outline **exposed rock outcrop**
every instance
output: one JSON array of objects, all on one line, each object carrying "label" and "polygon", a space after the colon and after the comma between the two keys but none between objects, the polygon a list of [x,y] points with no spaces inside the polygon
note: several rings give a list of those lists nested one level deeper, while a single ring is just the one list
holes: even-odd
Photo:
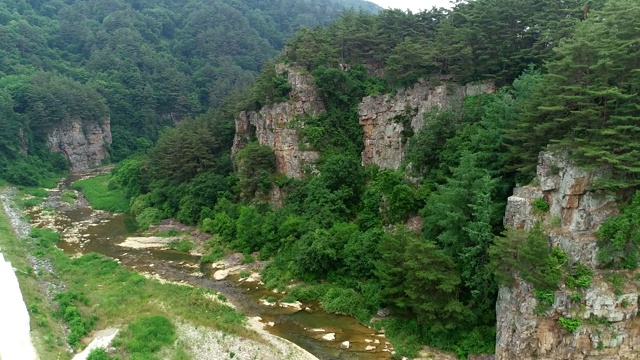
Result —
[{"label": "exposed rock outcrop", "polygon": [[101,165],[108,157],[108,150],[112,142],[112,138],[110,128],[110,121],[108,117],[99,123],[89,122],[84,124],[79,120],[74,120],[63,123],[57,126],[48,134],[47,145],[52,152],[62,154],[67,160],[70,168],[73,173],[77,173],[85,171],[93,167]]},{"label": "exposed rock outcrop", "polygon": [[297,69],[280,65],[276,68],[279,73],[287,71],[288,81],[291,86],[290,99],[284,102],[267,105],[257,112],[241,112],[235,121],[236,131],[232,151],[233,155],[243,148],[246,143],[256,137],[260,144],[269,146],[274,149],[276,160],[276,169],[290,178],[301,178],[306,167],[313,164],[319,157],[318,151],[304,150],[305,144],[301,144],[296,127],[305,125],[299,120],[306,115],[314,115],[324,112],[324,105],[316,88],[312,83],[311,76],[303,74]]},{"label": "exposed rock outcrop", "polygon": [[447,83],[436,86],[431,86],[424,80],[415,84],[413,88],[400,90],[394,95],[389,94],[365,97],[359,105],[360,124],[364,127],[364,142],[365,148],[362,154],[362,165],[375,164],[384,169],[397,169],[404,159],[408,128],[409,125],[414,133],[424,125],[424,114],[433,109],[447,109],[467,96],[495,92],[495,86],[491,82],[462,86],[451,83]]},{"label": "exposed rock outcrop", "polygon": [[[595,233],[604,220],[618,213],[614,194],[588,188],[593,182],[607,172],[607,168],[586,171],[577,167],[562,154],[540,153],[535,184],[516,188],[513,195],[509,198],[504,222],[506,226],[529,229],[538,221],[542,221],[550,244],[564,251],[572,264],[578,262],[593,269],[593,277],[588,289],[577,291],[562,285],[555,293],[554,303],[546,313],[540,316],[534,314],[537,303],[532,285],[518,278],[512,287],[502,287],[499,292],[497,307],[497,337],[496,360],[519,359],[637,359],[640,353],[640,322],[637,317],[639,288],[629,272],[618,272],[596,268],[596,256],[597,252]],[[557,320],[561,317],[581,320],[582,325],[574,333],[563,329]],[[548,214],[535,215],[532,203],[540,197],[550,204]],[[622,284],[615,285],[614,276],[619,278]],[[580,296],[572,297],[577,292]]]}]

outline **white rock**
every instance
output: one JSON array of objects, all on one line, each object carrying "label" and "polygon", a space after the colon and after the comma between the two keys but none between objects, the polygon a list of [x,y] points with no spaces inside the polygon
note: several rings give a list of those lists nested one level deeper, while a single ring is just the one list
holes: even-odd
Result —
[{"label": "white rock", "polygon": [[366,346],[365,350],[368,351],[372,351],[376,349],[376,347],[374,346],[368,345],[370,346]]},{"label": "white rock", "polygon": [[335,340],[335,333],[328,333],[324,335],[323,334],[322,339],[327,341],[331,341]]},{"label": "white rock", "polygon": [[350,347],[350,343],[349,341],[345,341],[341,343],[341,347],[347,349],[351,348]]},{"label": "white rock", "polygon": [[218,270],[213,274],[213,278],[216,280],[222,280],[226,278],[229,274],[229,270]]}]

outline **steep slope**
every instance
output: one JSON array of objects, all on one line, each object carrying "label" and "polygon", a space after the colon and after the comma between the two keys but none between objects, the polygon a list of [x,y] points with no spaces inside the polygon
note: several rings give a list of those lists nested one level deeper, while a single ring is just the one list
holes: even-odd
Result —
[{"label": "steep slope", "polygon": [[[631,271],[602,270],[597,267],[596,257],[597,251],[595,233],[606,219],[618,213],[614,193],[590,189],[594,182],[611,169],[605,167],[589,171],[579,168],[562,154],[540,153],[536,179],[533,185],[518,187],[508,201],[504,226],[526,229],[531,229],[535,222],[542,221],[550,245],[565,252],[571,265],[581,264],[591,269],[594,273],[586,290],[573,289],[565,283],[555,292],[552,305],[541,314],[536,309],[539,304],[531,284],[517,277],[512,287],[501,286],[497,303],[497,336],[496,359],[635,359],[640,349],[640,320],[637,316],[639,287]],[[538,199],[543,199],[550,205],[548,213],[541,215],[537,214],[533,204]],[[571,331],[563,328],[562,323],[574,318],[577,329]]]}]

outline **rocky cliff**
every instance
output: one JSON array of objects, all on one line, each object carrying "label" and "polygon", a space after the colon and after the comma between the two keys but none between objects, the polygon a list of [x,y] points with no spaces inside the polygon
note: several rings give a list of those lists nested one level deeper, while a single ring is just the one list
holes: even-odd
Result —
[{"label": "rocky cliff", "polygon": [[[637,317],[639,288],[636,279],[630,272],[598,269],[596,265],[596,243],[595,232],[605,219],[618,213],[614,194],[590,190],[590,185],[608,169],[602,168],[591,171],[582,170],[570,162],[561,154],[541,153],[537,169],[537,177],[533,185],[518,187],[508,201],[505,219],[505,226],[530,229],[536,221],[541,221],[550,244],[563,250],[567,255],[571,264],[580,263],[593,269],[593,277],[588,288],[583,290],[572,290],[562,284],[556,292],[553,304],[542,316],[535,313],[537,302],[532,285],[518,278],[512,287],[501,287],[497,303],[497,339],[496,360],[527,359],[637,359],[640,355],[640,322]],[[562,318],[579,320],[580,325],[574,333],[562,328],[558,319]],[[541,197],[551,206],[546,214],[535,214],[533,202]]]},{"label": "rocky cliff", "polygon": [[287,102],[276,103],[265,106],[258,112],[241,112],[235,121],[236,132],[232,152],[234,154],[241,150],[246,143],[256,138],[260,144],[269,146],[274,150],[276,157],[276,166],[278,171],[291,178],[299,178],[303,176],[305,168],[315,162],[319,157],[319,152],[303,149],[305,145],[301,143],[295,126],[305,126],[298,120],[307,115],[314,115],[324,111],[324,105],[316,88],[312,84],[311,76],[302,74],[298,69],[279,65],[276,71],[280,73],[287,71],[288,82],[291,86],[290,98]]},{"label": "rocky cliff", "polygon": [[70,168],[73,173],[83,172],[91,168],[102,164],[108,157],[108,149],[112,141],[109,117],[97,123],[91,122],[87,123],[83,123],[79,120],[74,120],[60,124],[52,129],[48,134],[47,145],[52,152],[61,153],[67,160]]},{"label": "rocky cliff", "polygon": [[461,101],[465,96],[495,92],[495,86],[489,82],[478,84],[462,86],[452,83],[447,83],[436,86],[430,86],[427,81],[419,81],[413,88],[400,90],[394,95],[382,95],[365,97],[359,105],[360,124],[364,127],[364,142],[365,148],[362,154],[362,165],[375,164],[384,169],[397,169],[404,159],[407,136],[410,127],[413,132],[418,131],[424,124],[424,114],[433,109],[446,109]]}]

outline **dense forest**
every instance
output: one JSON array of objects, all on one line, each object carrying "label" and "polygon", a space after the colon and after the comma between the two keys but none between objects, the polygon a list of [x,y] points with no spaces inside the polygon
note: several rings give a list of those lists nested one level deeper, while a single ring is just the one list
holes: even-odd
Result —
[{"label": "dense forest", "polygon": [[[557,272],[562,255],[547,249],[538,229],[526,234],[504,230],[502,223],[506,199],[515,184],[531,181],[539,150],[564,148],[583,167],[609,165],[612,171],[602,188],[637,187],[640,177],[640,84],[640,4],[633,0],[538,0],[477,0],[457,3],[453,10],[435,9],[415,14],[390,9],[375,13],[347,11],[325,28],[303,17],[281,29],[282,23],[257,22],[272,32],[260,38],[231,37],[239,43],[221,44],[220,29],[211,27],[212,17],[194,4],[181,7],[190,13],[179,21],[135,2],[125,10],[84,10],[86,22],[72,22],[80,28],[63,32],[64,12],[58,11],[60,20],[42,27],[60,26],[56,36],[40,41],[57,47],[29,47],[19,51],[51,51],[47,56],[3,57],[3,113],[15,118],[14,124],[40,121],[35,106],[44,100],[28,84],[39,80],[46,86],[75,90],[87,99],[70,96],[62,101],[92,101],[89,117],[104,111],[107,103],[119,140],[111,153],[118,162],[109,186],[122,189],[130,200],[130,210],[143,228],[170,216],[212,234],[204,261],[214,261],[234,250],[270,261],[263,275],[268,286],[283,289],[292,279],[304,282],[288,293],[290,299],[318,300],[326,311],[350,314],[365,324],[384,306],[394,315],[372,324],[383,328],[400,355],[413,355],[425,343],[460,355],[493,352],[495,344],[495,307],[498,285],[509,281],[511,271],[519,271],[543,293],[558,286],[562,274]],[[393,92],[412,85],[420,78],[464,83],[492,79],[500,88],[495,93],[471,96],[452,109],[426,114],[425,126],[407,138],[407,162],[398,170],[382,170],[372,166],[362,167],[363,129],[358,123],[358,104],[364,96]],[[276,173],[274,150],[254,141],[232,157],[233,120],[238,110],[256,110],[265,104],[288,100],[289,84],[273,67],[278,62],[300,67],[312,76],[325,104],[326,112],[305,118],[301,138],[322,155],[314,171],[298,181]],[[18,73],[29,67],[44,67],[41,58],[51,59],[51,75],[36,73],[26,76]],[[267,199],[275,185],[286,195],[282,206],[274,207]],[[166,114],[182,119],[177,126],[159,130]],[[284,50],[254,78],[254,74],[284,45]],[[299,23],[307,26],[285,42],[284,38]],[[16,143],[6,143],[3,155],[16,153]],[[43,4],[32,16],[45,19],[39,12],[52,11]],[[247,3],[246,14],[265,5]],[[416,217],[423,219],[418,229],[407,222]],[[158,19],[156,28],[143,23],[147,18]],[[275,9],[272,5],[255,13],[264,15]],[[350,71],[341,71],[339,63],[349,63]],[[172,81],[153,82],[155,75]]]},{"label": "dense forest", "polygon": [[365,11],[380,11],[375,4],[358,0],[323,1],[315,0],[278,0],[269,2],[250,0],[185,1],[145,1],[121,0],[99,1],[41,1],[11,0],[0,3],[0,106],[2,117],[0,136],[0,177],[17,183],[36,184],[42,176],[65,169],[64,159],[48,153],[44,145],[45,136],[53,126],[72,117],[94,122],[110,115],[113,143],[110,154],[113,161],[118,161],[135,152],[147,149],[155,142],[161,128],[174,124],[186,117],[204,113],[222,106],[224,100],[251,84],[264,64],[277,55],[288,38],[301,27],[313,28],[327,24],[348,7]]}]

